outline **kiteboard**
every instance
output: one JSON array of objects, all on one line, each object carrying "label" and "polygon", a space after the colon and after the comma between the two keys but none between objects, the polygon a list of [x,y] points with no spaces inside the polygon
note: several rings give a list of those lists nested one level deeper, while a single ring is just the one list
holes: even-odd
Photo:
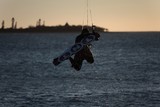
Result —
[{"label": "kiteboard", "polygon": [[53,60],[53,64],[56,66],[60,64],[62,62],[70,58],[70,57],[78,52],[83,49],[83,47],[89,44],[97,39],[96,37],[97,36],[92,33],[89,34],[91,35],[89,35],[83,39],[80,41],[82,42],[76,43],[64,51],[61,55],[57,57]]}]

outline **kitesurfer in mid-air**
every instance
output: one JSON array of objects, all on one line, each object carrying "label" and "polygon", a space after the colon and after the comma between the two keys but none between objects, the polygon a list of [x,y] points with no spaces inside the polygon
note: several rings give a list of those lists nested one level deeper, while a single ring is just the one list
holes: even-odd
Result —
[{"label": "kitesurfer in mid-air", "polygon": [[[85,60],[87,61],[87,62],[92,64],[94,61],[94,59],[91,51],[90,50],[89,45],[85,45],[87,46],[84,46],[82,50],[81,50],[75,54],[74,58],[70,57],[69,59],[72,65],[72,67],[74,67],[78,72],[80,70],[84,59]],[[81,42],[81,40],[90,35],[95,35],[95,40],[98,41],[100,36],[98,33],[93,30],[92,29],[92,33],[91,34],[87,28],[83,28],[85,29],[82,29],[82,31],[80,35],[76,37],[75,42],[76,43],[77,43]]]}]

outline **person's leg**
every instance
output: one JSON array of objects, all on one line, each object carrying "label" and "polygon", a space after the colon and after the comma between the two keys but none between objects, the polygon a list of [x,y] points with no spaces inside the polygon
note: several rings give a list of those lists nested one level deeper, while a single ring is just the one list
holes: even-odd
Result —
[{"label": "person's leg", "polygon": [[82,65],[83,60],[84,59],[79,56],[80,55],[75,55],[74,59],[70,57],[69,59],[72,65],[72,67],[74,67],[78,72],[80,70]]},{"label": "person's leg", "polygon": [[94,61],[93,55],[92,54],[89,48],[87,46],[85,49],[85,55],[84,53],[85,58],[88,63],[93,63]]},{"label": "person's leg", "polygon": [[88,63],[92,64],[93,62],[94,64],[94,60],[93,57],[87,57],[86,59]]}]

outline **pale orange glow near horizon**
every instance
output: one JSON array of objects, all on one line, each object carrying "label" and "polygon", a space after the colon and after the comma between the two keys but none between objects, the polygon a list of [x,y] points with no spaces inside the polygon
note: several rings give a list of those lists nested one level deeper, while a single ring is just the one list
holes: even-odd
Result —
[{"label": "pale orange glow near horizon", "polygon": [[[87,16],[86,18],[87,11],[86,13],[87,7],[86,9],[87,0],[0,0],[0,21],[1,23],[4,19],[5,21],[5,27],[10,27],[11,25],[11,19],[13,16],[18,23],[18,28],[21,27],[27,27],[31,25],[34,26],[36,25],[36,21],[39,19],[45,20],[45,26],[63,25],[67,22],[71,25],[83,25],[83,20],[85,25],[86,23]],[[93,22],[95,25],[109,29],[109,31],[160,31],[160,0],[88,0],[89,2],[89,10],[91,10]],[[91,25],[91,16],[89,11],[89,25]]]}]

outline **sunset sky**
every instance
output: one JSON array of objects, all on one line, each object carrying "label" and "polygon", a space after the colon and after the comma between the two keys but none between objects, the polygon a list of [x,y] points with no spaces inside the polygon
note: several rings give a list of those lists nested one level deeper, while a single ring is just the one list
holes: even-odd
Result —
[{"label": "sunset sky", "polygon": [[[84,20],[85,25],[86,23],[87,25],[86,19],[87,21],[87,0],[0,0],[0,25],[3,19],[4,21],[5,19],[5,27],[10,27],[11,25],[11,19],[13,16],[18,23],[18,27],[27,27],[30,25],[36,26],[36,22],[40,17],[40,19],[45,20],[45,25],[47,26],[58,25],[63,25],[67,22],[71,25],[82,25]],[[93,22],[94,24],[102,27],[107,28],[111,31],[160,31],[160,0],[89,0],[89,10],[91,10]],[[89,11],[89,25],[91,25],[91,16]]]}]

